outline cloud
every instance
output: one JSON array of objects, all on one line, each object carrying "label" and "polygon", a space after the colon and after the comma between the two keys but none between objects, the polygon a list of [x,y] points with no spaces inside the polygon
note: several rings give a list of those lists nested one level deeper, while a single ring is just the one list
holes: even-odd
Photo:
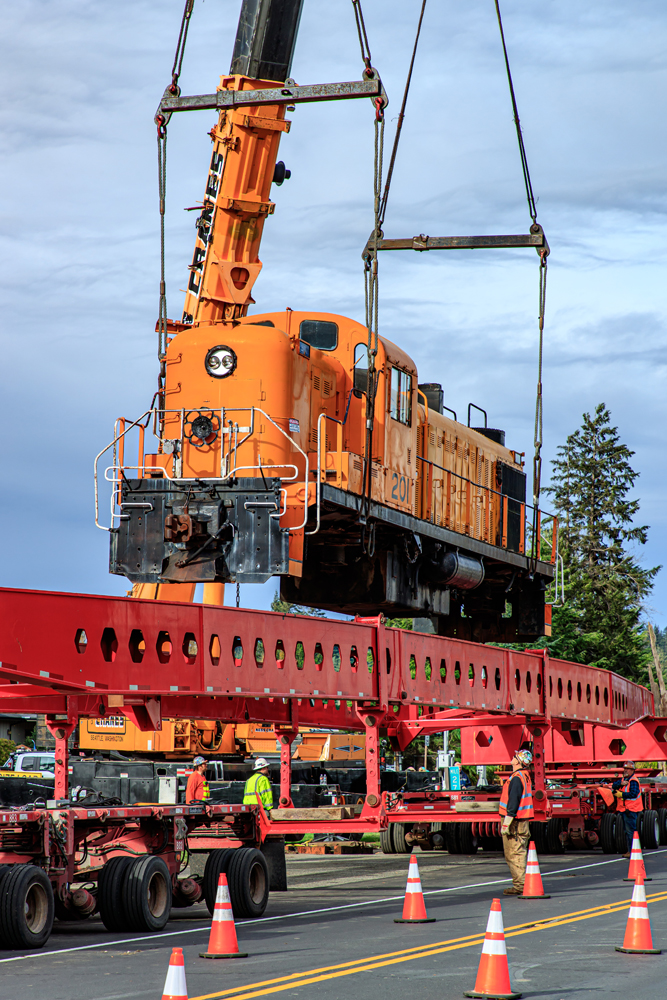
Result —
[{"label": "cloud", "polygon": [[[169,76],[182,8],[181,0],[121,0],[113,5],[84,0],[28,0],[3,12],[0,127],[4,181],[0,217],[0,292],[3,321],[3,511],[11,520],[0,577],[4,585],[122,594],[128,584],[106,573],[107,536],[93,527],[91,459],[110,438],[115,416],[142,413],[154,392],[159,254],[154,111]],[[646,564],[667,563],[667,529],[663,504],[666,208],[667,139],[655,109],[664,106],[667,75],[667,10],[661,0],[537,3],[503,0],[504,23],[539,214],[551,246],[545,342],[545,469],[559,442],[604,398],[625,442],[635,450],[642,521],[651,524]],[[504,69],[492,5],[443,1],[428,6],[386,220],[387,236],[524,232],[529,224]],[[483,405],[519,451],[532,449],[536,361],[537,257],[528,251],[386,254],[380,264],[381,330],[413,354],[423,380],[443,382],[447,403],[464,416],[470,401]],[[368,101],[298,107],[280,152],[293,178],[274,192],[277,213],[267,221],[261,255],[265,265],[256,287],[257,310],[312,308],[363,318],[362,248],[372,227],[373,111]],[[202,113],[172,118],[168,154],[167,274],[170,315],[179,315],[193,241],[193,216],[181,210],[202,198],[213,115]],[[306,3],[292,74],[301,83],[359,78],[361,65],[351,4]],[[390,95],[386,141],[390,149],[419,8],[418,0],[366,0],[364,5],[373,57]],[[196,2],[181,83],[185,93],[209,93],[228,66],[239,5]],[[667,585],[660,574],[653,597],[656,619],[667,621]]]}]

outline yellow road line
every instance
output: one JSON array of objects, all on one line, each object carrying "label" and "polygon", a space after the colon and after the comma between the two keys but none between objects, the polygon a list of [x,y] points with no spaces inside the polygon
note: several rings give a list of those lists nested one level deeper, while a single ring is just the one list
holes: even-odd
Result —
[{"label": "yellow road line", "polygon": [[[451,951],[483,944],[485,935],[483,931],[477,934],[415,947],[297,973],[286,976],[199,996],[190,1000],[214,1000],[225,996],[231,1000],[247,1000],[286,990],[417,959],[429,957]],[[509,927],[505,931],[505,937],[513,937],[621,911],[630,907],[630,900],[618,902]],[[647,896],[647,902],[667,901],[667,891]]]}]

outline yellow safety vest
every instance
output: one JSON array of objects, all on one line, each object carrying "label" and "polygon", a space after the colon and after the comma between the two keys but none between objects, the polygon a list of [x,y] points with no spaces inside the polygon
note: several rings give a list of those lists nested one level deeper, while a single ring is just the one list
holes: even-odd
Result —
[{"label": "yellow safety vest", "polygon": [[252,775],[246,782],[244,791],[243,804],[257,804],[257,795],[259,795],[260,800],[265,809],[270,810],[273,806],[273,798],[271,786],[269,779],[266,775],[259,772]]}]

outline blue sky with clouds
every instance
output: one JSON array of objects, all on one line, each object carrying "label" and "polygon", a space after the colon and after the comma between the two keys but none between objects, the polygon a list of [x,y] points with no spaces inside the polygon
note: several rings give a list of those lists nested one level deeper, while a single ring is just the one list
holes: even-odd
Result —
[{"label": "blue sky with clouds", "polygon": [[[4,586],[119,594],[128,584],[107,572],[108,537],[93,525],[92,457],[110,440],[116,415],[138,415],[149,405],[157,374],[155,326],[159,259],[155,132],[152,117],[169,75],[182,8],[180,0],[117,0],[113,5],[79,0],[28,0],[5,8],[0,26],[2,205],[0,213],[3,444],[2,509],[5,528],[0,580]],[[664,470],[667,202],[664,116],[667,69],[667,7],[662,0],[504,0],[504,22],[538,208],[551,248],[545,348],[545,464],[585,412],[604,400],[634,456],[642,522],[652,526],[641,555],[644,565],[667,564]],[[387,236],[525,232],[528,218],[492,0],[429,0],[385,229]],[[389,255],[381,260],[381,331],[413,354],[422,380],[443,382],[447,404],[464,414],[469,400],[483,405],[515,449],[531,451],[536,371],[537,260],[533,250]],[[372,224],[372,107],[366,101],[298,107],[280,150],[293,178],[274,192],[277,213],[267,222],[262,250],[264,269],[255,287],[256,309],[310,308],[363,317],[361,250]],[[169,134],[167,261],[170,316],[179,317],[194,233],[193,216],[181,210],[201,199],[210,152],[211,112],[173,118]],[[292,73],[300,84],[359,78],[360,60],[350,0],[306,0]],[[181,80],[184,93],[209,93],[228,69],[240,0],[197,0]],[[388,140],[392,137],[420,3],[416,0],[364,0],[373,59],[389,91]],[[667,571],[659,575],[648,613],[667,625]],[[274,587],[243,588],[243,604],[265,606]]]}]

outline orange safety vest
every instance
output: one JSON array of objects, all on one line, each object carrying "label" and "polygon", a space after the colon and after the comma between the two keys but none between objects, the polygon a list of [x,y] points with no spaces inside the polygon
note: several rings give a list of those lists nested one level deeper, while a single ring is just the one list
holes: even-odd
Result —
[{"label": "orange safety vest", "polygon": [[[617,812],[623,812],[628,811],[637,813],[643,811],[643,805],[641,791],[640,787],[640,793],[635,799],[627,799],[619,798],[617,801]],[[630,778],[625,787],[621,791],[630,792],[630,782],[637,779]]]},{"label": "orange safety vest", "polygon": [[504,783],[500,799],[499,814],[503,817],[507,815],[507,809],[509,793],[509,786],[512,778],[519,777],[522,783],[522,793],[518,809],[516,815],[516,820],[526,820],[534,817],[532,790],[532,785],[530,776],[527,771],[519,770],[511,775]]}]

